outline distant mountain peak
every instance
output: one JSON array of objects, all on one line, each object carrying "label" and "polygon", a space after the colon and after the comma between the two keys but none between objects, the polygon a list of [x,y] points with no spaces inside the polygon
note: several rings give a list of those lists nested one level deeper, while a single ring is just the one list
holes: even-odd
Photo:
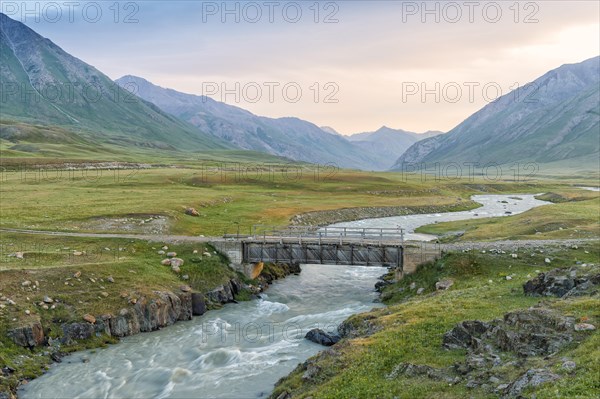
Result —
[{"label": "distant mountain peak", "polygon": [[416,143],[398,159],[394,168],[398,169],[407,163],[478,163],[484,165],[489,163],[506,164],[518,162],[552,163],[570,164],[579,168],[585,163],[597,169],[597,161],[590,164],[589,160],[597,160],[600,152],[600,57],[594,57],[579,63],[563,65],[546,73],[534,81],[517,89],[482,108],[446,134]]}]

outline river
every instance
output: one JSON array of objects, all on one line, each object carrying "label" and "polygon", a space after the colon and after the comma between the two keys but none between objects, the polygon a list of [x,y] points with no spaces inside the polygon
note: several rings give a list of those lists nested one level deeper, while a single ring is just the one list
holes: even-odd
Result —
[{"label": "river", "polygon": [[373,302],[377,297],[374,287],[378,277],[388,270],[378,267],[349,267],[329,265],[303,265],[301,275],[293,275],[272,284],[262,299],[227,305],[223,308],[156,332],[142,334],[123,339],[121,343],[94,352],[86,351],[66,357],[61,364],[53,365],[48,373],[26,385],[18,394],[23,398],[209,398],[258,398],[268,396],[275,382],[293,370],[297,365],[324,348],[303,338],[307,331],[318,326],[326,330],[334,330],[338,324],[353,314],[364,312],[381,305]]},{"label": "river", "polygon": [[[53,365],[48,373],[24,386],[19,392],[21,398],[199,398],[259,398],[268,396],[275,382],[293,370],[297,365],[324,348],[303,338],[306,332],[317,326],[328,331],[353,314],[364,312],[381,305],[374,302],[377,295],[373,288],[377,278],[386,272],[385,268],[323,265],[303,265],[301,274],[273,283],[262,299],[228,305],[187,322],[182,322],[160,331],[124,338],[121,343],[101,350],[77,353],[65,358],[61,364]],[[536,200],[533,195],[482,195],[471,197],[483,206],[473,211],[405,216],[365,220],[335,225],[359,227],[396,227],[400,225],[407,231],[407,239],[429,240],[433,237],[414,233],[414,229],[422,225],[445,221],[504,216],[520,213],[549,202]]]},{"label": "river", "polygon": [[470,199],[483,205],[479,208],[467,211],[410,215],[380,218],[365,219],[351,222],[342,222],[331,225],[331,227],[385,228],[394,228],[401,227],[405,231],[404,240],[429,241],[436,239],[436,236],[427,234],[415,233],[416,228],[423,226],[436,223],[484,218],[509,216],[521,213],[542,205],[547,205],[552,203],[536,199],[534,194],[516,194],[514,195],[473,195]]}]

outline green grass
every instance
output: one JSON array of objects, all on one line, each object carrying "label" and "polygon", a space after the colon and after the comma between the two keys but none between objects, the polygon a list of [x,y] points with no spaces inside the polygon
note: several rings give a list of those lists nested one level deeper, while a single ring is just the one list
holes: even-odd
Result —
[{"label": "green grass", "polygon": [[[474,206],[468,199],[474,193],[533,193],[557,191],[568,186],[563,182],[550,180],[533,183],[450,181],[421,181],[420,177],[389,173],[374,173],[340,170],[328,176],[315,174],[315,167],[308,165],[295,165],[303,171],[299,178],[286,174],[281,163],[263,164],[260,176],[249,177],[256,164],[221,163],[213,161],[181,160],[176,167],[161,167],[149,169],[56,171],[56,166],[45,166],[20,170],[18,163],[7,163],[1,177],[1,227],[82,232],[142,232],[96,226],[95,222],[100,218],[112,219],[131,216],[160,215],[168,219],[167,231],[174,234],[203,235],[219,235],[237,230],[236,222],[240,224],[243,233],[249,232],[253,224],[287,224],[294,215],[307,212],[336,210],[342,208],[387,207],[403,207],[416,210],[461,209]],[[194,218],[184,214],[185,207],[195,207],[200,213],[200,217]],[[584,221],[589,225],[592,214]],[[249,172],[240,174],[240,168]],[[223,165],[229,169],[222,172]]]},{"label": "green grass", "polygon": [[[526,308],[540,302],[540,298],[523,296],[522,285],[537,270],[545,270],[559,266],[572,266],[576,260],[599,263],[600,247],[597,243],[578,250],[556,250],[552,255],[554,259],[552,267],[545,265],[542,259],[512,259],[509,255],[451,254],[437,262],[424,265],[417,273],[385,289],[388,307],[353,317],[357,323],[362,318],[384,328],[371,336],[344,341],[334,347],[334,353],[326,352],[316,357],[316,365],[322,369],[315,381],[307,382],[302,380],[303,371],[296,370],[277,387],[272,396],[288,391],[301,398],[355,398],[359,397],[396,398],[488,398],[496,397],[478,389],[467,389],[464,383],[452,385],[423,378],[401,377],[390,381],[384,377],[398,364],[404,362],[447,368],[464,359],[465,352],[460,350],[447,351],[441,348],[442,336],[458,322],[471,319],[488,320],[500,317],[508,311]],[[564,356],[576,361],[579,367],[574,379],[554,365],[553,370],[565,377],[537,391],[539,397],[572,397],[591,398],[600,388],[598,381],[600,351],[597,346],[600,334],[596,331],[579,347],[569,347],[554,357],[553,364]],[[585,317],[598,326],[600,299],[596,296],[562,300],[551,298],[543,299],[547,305],[578,318]],[[451,277],[456,281],[450,290],[431,294],[435,280]],[[408,288],[411,282],[427,290],[419,296]],[[542,359],[532,359],[535,364],[546,362]],[[513,280],[505,280],[509,273]]]}]

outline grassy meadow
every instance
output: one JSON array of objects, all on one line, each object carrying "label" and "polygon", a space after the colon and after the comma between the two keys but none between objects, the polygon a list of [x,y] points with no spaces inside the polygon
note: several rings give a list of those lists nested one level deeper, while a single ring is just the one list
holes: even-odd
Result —
[{"label": "grassy meadow", "polygon": [[[597,185],[597,177],[541,177],[535,180],[439,179],[399,173],[364,172],[290,162],[281,158],[240,151],[219,151],[191,154],[162,152],[158,157],[145,149],[114,153],[107,143],[95,148],[83,142],[78,154],[75,144],[46,143],[42,155],[33,147],[10,147],[1,140],[2,162],[0,173],[0,228],[77,232],[143,234],[157,237],[152,243],[140,239],[64,237],[0,231],[0,295],[10,297],[18,305],[0,308],[0,367],[9,366],[18,371],[10,377],[0,377],[0,387],[14,391],[19,384],[44,372],[52,361],[43,347],[31,350],[18,347],[5,335],[9,329],[39,318],[50,336],[58,335],[62,323],[81,319],[83,314],[114,313],[134,299],[159,290],[178,290],[182,284],[189,284],[194,291],[204,292],[235,276],[223,256],[198,256],[212,247],[202,244],[168,243],[169,248],[186,261],[180,273],[191,277],[185,281],[159,262],[163,235],[194,235],[219,236],[224,233],[249,232],[253,224],[287,225],[295,215],[316,211],[330,211],[347,208],[403,207],[412,212],[473,209],[478,205],[469,200],[472,194],[547,193],[542,198],[555,203],[510,217],[424,226],[420,231],[441,235],[455,231],[465,231],[460,240],[567,238],[598,238],[598,193],[581,190],[573,185]],[[324,364],[328,378],[314,385],[302,385],[300,376],[293,374],[277,392],[287,389],[312,397],[424,397],[425,391],[448,399],[467,395],[465,387],[448,387],[441,383],[405,381],[394,385],[383,379],[381,374],[399,359],[418,359],[431,365],[448,365],[461,354],[439,352],[439,336],[456,322],[468,318],[491,319],[511,309],[533,305],[537,300],[523,297],[518,289],[528,273],[549,268],[541,259],[517,261],[478,256],[476,274],[454,269],[461,256],[444,260],[450,266],[417,273],[398,284],[427,279],[429,293],[432,281],[442,275],[457,278],[455,289],[436,296],[425,296],[408,300],[393,290],[386,293],[390,307],[374,314],[386,328],[381,333],[340,346],[342,356]],[[573,392],[590,385],[593,361],[597,362],[597,352],[589,350],[599,343],[597,334],[576,350],[585,371],[579,376]],[[597,299],[569,303],[569,312],[597,320]],[[62,348],[67,351],[103,346],[116,341],[106,336]],[[562,255],[565,265],[574,260],[597,260],[598,248],[594,245],[586,256],[582,251]],[[45,310],[36,305],[47,295],[61,301],[55,309]],[[508,269],[519,277],[508,283],[499,275]],[[197,208],[199,217],[187,216],[184,211],[189,207]],[[23,286],[25,280],[37,287]]]},{"label": "grassy meadow", "polygon": [[[141,233],[152,229],[140,225],[142,220],[153,216],[162,218],[160,233],[195,235],[220,235],[237,230],[238,223],[243,232],[249,232],[253,224],[287,225],[294,215],[312,211],[351,208],[403,206],[418,211],[418,207],[454,207],[458,210],[477,207],[469,199],[471,195],[485,193],[561,193],[575,196],[557,204],[549,215],[545,207],[530,211],[538,213],[528,219],[524,214],[507,219],[518,222],[495,221],[479,234],[471,234],[471,224],[465,237],[480,238],[491,232],[493,238],[498,235],[497,224],[506,225],[505,235],[533,236],[538,229],[545,233],[559,229],[546,221],[559,216],[568,221],[563,228],[593,231],[598,194],[572,187],[573,181],[545,178],[522,182],[513,180],[491,181],[482,178],[470,179],[434,179],[410,174],[340,170],[334,167],[293,163],[285,164],[274,160],[250,162],[229,156],[222,162],[206,159],[185,160],[149,165],[126,164],[122,166],[69,163],[65,162],[53,165],[34,166],[41,160],[13,159],[2,166],[0,195],[2,199],[0,227],[25,229],[88,232]],[[194,207],[200,212],[199,218],[183,214],[186,207]],[[429,226],[422,231],[444,232],[445,226]],[[115,227],[113,219],[132,218],[120,227]],[[488,219],[473,224],[488,225]],[[593,179],[586,182],[593,185]]]}]

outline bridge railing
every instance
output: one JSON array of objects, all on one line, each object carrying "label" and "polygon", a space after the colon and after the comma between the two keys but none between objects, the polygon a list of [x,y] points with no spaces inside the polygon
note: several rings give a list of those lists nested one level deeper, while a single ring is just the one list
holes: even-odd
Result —
[{"label": "bridge railing", "polygon": [[305,238],[331,239],[350,240],[370,240],[404,242],[404,229],[400,228],[371,228],[349,227],[330,227],[308,226],[277,226],[253,225],[251,232],[252,239],[283,238],[296,238],[300,239]]}]

